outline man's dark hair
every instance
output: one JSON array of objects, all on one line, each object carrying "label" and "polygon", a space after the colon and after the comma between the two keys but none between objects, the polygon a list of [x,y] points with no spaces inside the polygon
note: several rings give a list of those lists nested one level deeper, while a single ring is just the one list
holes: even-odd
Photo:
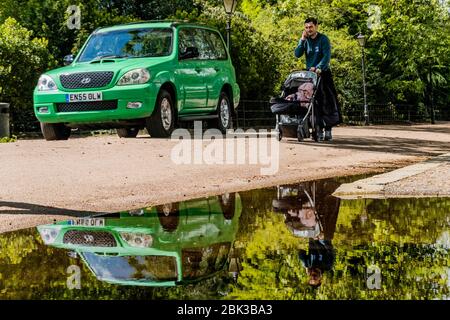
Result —
[{"label": "man's dark hair", "polygon": [[317,19],[313,17],[308,17],[305,21],[304,23],[306,24],[307,23],[311,23],[311,22],[315,25],[319,24],[318,23]]}]

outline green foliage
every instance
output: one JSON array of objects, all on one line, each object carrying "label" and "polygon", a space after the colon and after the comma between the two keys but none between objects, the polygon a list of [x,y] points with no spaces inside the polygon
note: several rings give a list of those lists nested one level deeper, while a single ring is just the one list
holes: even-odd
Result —
[{"label": "green foliage", "polygon": [[15,142],[17,141],[17,136],[13,135],[10,137],[4,137],[0,138],[0,143],[4,143]]},{"label": "green foliage", "polygon": [[[11,106],[12,119],[25,124],[29,122],[31,117],[34,117],[31,107],[32,92],[39,76],[48,66],[55,64],[52,56],[47,49],[48,43],[47,39],[33,37],[33,32],[28,30],[20,25],[14,18],[9,18],[2,24],[0,24],[0,101],[10,102]],[[13,131],[19,128],[13,126]],[[22,116],[25,119],[17,119]]]},{"label": "green foliage", "polygon": [[101,2],[104,8],[109,11],[115,10],[120,15],[137,17],[142,20],[153,20],[164,19],[171,15],[178,10],[183,10],[190,12],[201,7],[200,4],[195,3],[193,0],[173,0],[169,1],[151,0],[103,0]]},{"label": "green foliage", "polygon": [[382,15],[386,17],[382,22],[371,34],[369,48],[369,59],[374,61],[373,67],[377,68],[378,81],[373,80],[373,85],[377,91],[388,96],[394,101],[406,102],[410,103],[416,100],[427,102],[426,96],[429,92],[428,86],[432,84],[439,90],[449,91],[450,87],[446,79],[449,79],[450,71],[448,67],[450,60],[450,35],[448,31],[450,27],[449,15],[440,7],[438,0],[426,1],[397,1],[395,6],[390,5],[390,1],[380,0],[379,4],[382,9]]},{"label": "green foliage", "polygon": [[[60,0],[56,1],[46,0],[4,0],[0,6],[0,22],[9,17],[13,17],[23,26],[28,29],[33,31],[35,36],[48,38],[49,50],[61,66],[63,56],[76,51],[92,31],[99,27],[118,24],[138,19],[120,14],[118,10],[114,8],[106,9],[105,4],[109,1],[97,0],[80,0],[75,3],[69,0]],[[69,6],[75,4],[80,7],[81,19],[80,29],[69,29],[67,24],[70,14],[67,10]]]}]

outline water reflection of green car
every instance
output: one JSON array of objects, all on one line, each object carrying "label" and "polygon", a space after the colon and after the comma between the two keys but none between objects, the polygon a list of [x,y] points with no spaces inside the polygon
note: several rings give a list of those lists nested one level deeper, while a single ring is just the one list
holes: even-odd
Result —
[{"label": "water reflection of green car", "polygon": [[46,244],[54,247],[68,249],[76,252],[99,280],[121,285],[170,286],[197,281],[210,276],[226,268],[229,253],[238,227],[238,223],[242,208],[241,200],[238,194],[231,194],[147,208],[115,214],[70,220],[48,225],[38,226],[39,233]]}]

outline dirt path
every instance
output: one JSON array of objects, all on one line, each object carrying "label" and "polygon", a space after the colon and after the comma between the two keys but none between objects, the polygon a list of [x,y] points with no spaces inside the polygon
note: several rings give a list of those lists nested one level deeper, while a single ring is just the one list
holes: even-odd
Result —
[{"label": "dirt path", "polygon": [[334,130],[334,141],[330,143],[299,143],[295,140],[283,140],[280,146],[280,157],[279,170],[275,175],[261,176],[259,165],[175,165],[171,159],[171,150],[178,142],[141,136],[136,139],[120,139],[115,136],[103,136],[71,139],[67,141],[47,142],[43,140],[22,140],[15,143],[0,144],[0,232],[31,226],[70,216],[79,216],[91,213],[111,212],[223,193],[229,191],[239,191],[297,181],[370,172],[379,172],[389,168],[402,166],[423,160],[431,156],[450,152],[450,123],[441,123],[437,125],[349,127],[341,127]]}]

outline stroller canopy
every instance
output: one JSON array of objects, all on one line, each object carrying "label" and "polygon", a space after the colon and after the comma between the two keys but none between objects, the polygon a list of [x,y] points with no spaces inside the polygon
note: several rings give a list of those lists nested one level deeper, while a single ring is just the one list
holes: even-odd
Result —
[{"label": "stroller canopy", "polygon": [[302,84],[306,82],[310,82],[313,83],[314,87],[316,87],[318,78],[316,73],[315,72],[307,71],[292,71],[286,79],[283,85],[282,89],[283,91],[287,91],[287,94],[292,93],[291,91],[296,89]]},{"label": "stroller canopy", "polygon": [[[308,83],[313,83],[313,90],[315,90],[317,85],[318,78],[316,72],[306,71],[292,71],[286,79],[282,87],[282,92],[280,97],[272,98],[270,102],[271,104],[271,110],[273,114],[279,114],[302,115],[306,113],[304,109],[299,107],[299,101],[294,101],[286,100],[286,96],[294,94],[298,91],[299,87]],[[302,106],[304,102],[310,102],[308,101],[302,101],[301,104]]]}]

